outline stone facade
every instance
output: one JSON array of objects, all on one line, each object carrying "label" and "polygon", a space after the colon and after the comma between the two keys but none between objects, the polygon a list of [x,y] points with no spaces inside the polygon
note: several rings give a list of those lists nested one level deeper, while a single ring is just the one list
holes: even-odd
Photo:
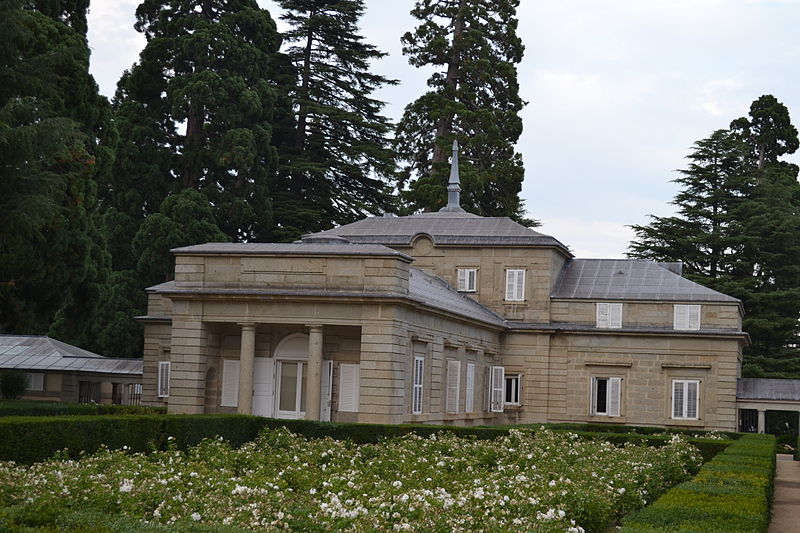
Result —
[{"label": "stone facade", "polygon": [[[567,422],[600,422],[732,430],[736,428],[736,387],[746,335],[741,330],[742,307],[739,301],[693,283],[680,276],[677,267],[644,261],[576,260],[559,241],[504,219],[481,218],[453,209],[439,213],[369,219],[311,236],[295,244],[209,244],[175,249],[175,280],[149,289],[149,310],[145,318],[144,401],[176,413],[252,412],[261,415],[358,422],[474,424]],[[475,284],[458,286],[467,275]]]}]

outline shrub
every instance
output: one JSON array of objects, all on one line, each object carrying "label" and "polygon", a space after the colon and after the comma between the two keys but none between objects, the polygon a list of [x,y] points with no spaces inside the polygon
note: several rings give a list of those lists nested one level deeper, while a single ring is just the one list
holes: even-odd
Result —
[{"label": "shrub", "polygon": [[647,508],[625,520],[621,533],[694,531],[707,533],[750,532],[766,532],[769,524],[775,471],[775,438],[770,435],[745,435],[704,465],[697,476],[690,481],[678,485]]},{"label": "shrub", "polygon": [[0,391],[2,391],[2,398],[7,399],[17,399],[24,393],[28,385],[27,377],[24,372],[13,370],[11,371],[7,371],[0,374]]},{"label": "shrub", "polygon": [[84,404],[27,400],[0,400],[0,416],[46,416],[114,414],[118,415],[139,414],[165,414],[167,410],[163,407],[156,407],[129,405],[99,404]]}]

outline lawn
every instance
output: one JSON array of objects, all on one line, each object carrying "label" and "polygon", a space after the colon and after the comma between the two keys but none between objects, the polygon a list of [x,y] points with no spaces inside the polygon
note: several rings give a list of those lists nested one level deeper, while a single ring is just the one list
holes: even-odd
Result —
[{"label": "lawn", "polygon": [[570,433],[512,431],[510,435],[485,442],[443,434],[425,438],[412,434],[375,444],[357,445],[327,438],[307,440],[284,429],[267,429],[253,442],[236,449],[218,438],[182,452],[174,449],[144,454],[105,450],[76,461],[57,458],[27,466],[0,462],[0,507],[23,509],[27,515],[66,515],[77,511],[125,515],[141,521],[171,525],[175,530],[203,524],[257,530],[350,531],[505,531],[512,530],[604,532],[627,513],[648,503],[673,485],[688,478],[702,466],[698,451],[676,435],[670,444],[659,448],[629,445],[619,448],[605,442],[583,440]]}]

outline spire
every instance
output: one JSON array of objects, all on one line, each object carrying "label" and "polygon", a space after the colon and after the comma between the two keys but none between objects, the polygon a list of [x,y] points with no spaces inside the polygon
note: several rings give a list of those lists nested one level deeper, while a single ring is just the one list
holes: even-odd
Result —
[{"label": "spire", "polygon": [[454,211],[461,212],[465,211],[460,207],[460,183],[458,163],[458,144],[456,140],[453,140],[452,152],[451,169],[449,181],[447,189],[448,193],[448,204],[439,211]]}]

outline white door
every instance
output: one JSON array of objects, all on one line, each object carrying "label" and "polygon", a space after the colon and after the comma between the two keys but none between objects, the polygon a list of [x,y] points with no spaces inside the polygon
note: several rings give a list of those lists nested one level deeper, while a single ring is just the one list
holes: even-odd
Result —
[{"label": "white door", "polygon": [[277,363],[277,371],[276,418],[301,419],[305,417],[305,403],[307,376],[307,363],[298,361],[279,361]]},{"label": "white door", "polygon": [[322,371],[320,418],[321,421],[330,421],[331,417],[331,399],[333,367],[333,362],[328,360],[323,360]]},{"label": "white door", "polygon": [[252,414],[257,416],[270,417],[274,417],[274,391],[275,363],[272,358],[260,357],[255,357],[254,362],[253,391],[252,410]]}]

